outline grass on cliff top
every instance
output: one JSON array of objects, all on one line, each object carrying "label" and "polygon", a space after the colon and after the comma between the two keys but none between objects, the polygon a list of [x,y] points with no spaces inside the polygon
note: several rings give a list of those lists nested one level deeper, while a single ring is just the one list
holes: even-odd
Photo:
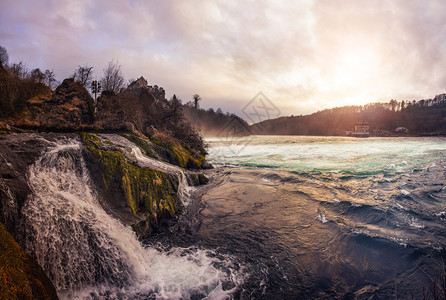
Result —
[{"label": "grass on cliff top", "polygon": [[178,186],[178,181],[176,177],[159,171],[148,168],[142,168],[133,165],[127,162],[124,155],[119,151],[102,150],[99,137],[85,133],[81,133],[82,140],[100,167],[101,178],[106,189],[111,192],[117,188],[121,193],[127,204],[131,209],[134,214],[143,213],[147,214],[147,219],[154,221],[163,215],[175,216],[178,212],[178,207],[176,197]]}]

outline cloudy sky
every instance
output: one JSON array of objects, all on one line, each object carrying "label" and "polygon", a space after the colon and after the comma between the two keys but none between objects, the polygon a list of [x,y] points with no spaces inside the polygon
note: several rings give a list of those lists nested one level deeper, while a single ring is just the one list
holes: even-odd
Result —
[{"label": "cloudy sky", "polygon": [[281,1],[177,0],[118,0],[114,1],[102,0],[1,0],[0,21],[0,44],[8,50],[11,62],[25,61],[29,68],[54,69],[59,80],[69,76],[78,65],[88,64],[94,66],[94,74],[98,79],[108,62],[117,59],[127,79],[143,76],[151,83],[166,88],[168,98],[174,93],[185,101],[191,100],[193,94],[198,93],[202,98],[202,108],[217,107],[238,113],[260,90],[276,105],[283,115],[304,114],[331,107],[380,101],[430,98],[446,91],[446,1],[404,0],[319,0]]}]

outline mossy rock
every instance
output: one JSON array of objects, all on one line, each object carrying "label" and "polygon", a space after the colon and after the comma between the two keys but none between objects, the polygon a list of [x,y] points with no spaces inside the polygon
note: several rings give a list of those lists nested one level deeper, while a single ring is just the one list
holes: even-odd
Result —
[{"label": "mossy rock", "polygon": [[53,285],[37,262],[25,253],[9,233],[3,223],[0,223],[0,291],[1,299],[58,299],[56,291]]},{"label": "mossy rock", "polygon": [[194,155],[188,148],[183,146],[178,140],[164,133],[157,132],[150,139],[144,139],[133,134],[124,134],[123,136],[140,147],[144,151],[147,156],[165,161],[166,162],[188,169],[201,169],[207,164],[204,156],[200,154]]},{"label": "mossy rock", "polygon": [[141,168],[127,162],[123,153],[113,148],[106,149],[99,144],[98,137],[85,133],[80,133],[81,137],[88,151],[87,160],[98,166],[101,182],[106,191],[110,194],[118,192],[127,205],[131,210],[133,214],[146,220],[147,224],[156,226],[162,218],[175,218],[179,212],[179,208],[177,203],[178,179],[175,175],[172,175],[148,168]]}]

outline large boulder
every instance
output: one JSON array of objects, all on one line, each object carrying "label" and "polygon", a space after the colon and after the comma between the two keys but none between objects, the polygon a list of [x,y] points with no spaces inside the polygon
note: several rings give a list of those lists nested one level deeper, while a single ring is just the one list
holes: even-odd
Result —
[{"label": "large boulder", "polygon": [[87,90],[78,82],[74,81],[71,77],[70,79],[65,79],[62,83],[56,90],[54,95],[48,103],[47,101],[47,108],[44,125],[49,128],[62,129],[77,128],[83,126],[92,124],[94,120],[94,101]]},{"label": "large boulder", "polygon": [[[5,121],[11,125],[23,128],[32,128],[47,129],[59,131],[70,131],[79,129],[90,126],[94,121],[94,101],[87,90],[78,82],[71,78],[65,79],[55,92],[48,87],[40,83],[34,83],[19,79],[9,76],[10,81],[15,80],[15,86],[19,87],[20,93],[16,95],[15,106],[9,109],[12,110],[22,102],[20,112],[17,108],[15,113],[6,117]],[[14,82],[10,84],[12,86]]]}]

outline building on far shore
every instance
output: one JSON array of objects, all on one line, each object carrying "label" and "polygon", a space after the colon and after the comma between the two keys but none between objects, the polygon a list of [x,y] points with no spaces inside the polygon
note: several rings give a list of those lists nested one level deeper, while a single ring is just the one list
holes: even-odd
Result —
[{"label": "building on far shore", "polygon": [[399,133],[406,134],[408,133],[408,129],[404,127],[398,127],[395,129],[395,133]]},{"label": "building on far shore", "polygon": [[354,130],[352,131],[345,131],[345,135],[347,136],[360,137],[368,137],[370,134],[369,129],[370,131],[370,127],[368,123],[364,121],[359,122],[354,125]]}]

